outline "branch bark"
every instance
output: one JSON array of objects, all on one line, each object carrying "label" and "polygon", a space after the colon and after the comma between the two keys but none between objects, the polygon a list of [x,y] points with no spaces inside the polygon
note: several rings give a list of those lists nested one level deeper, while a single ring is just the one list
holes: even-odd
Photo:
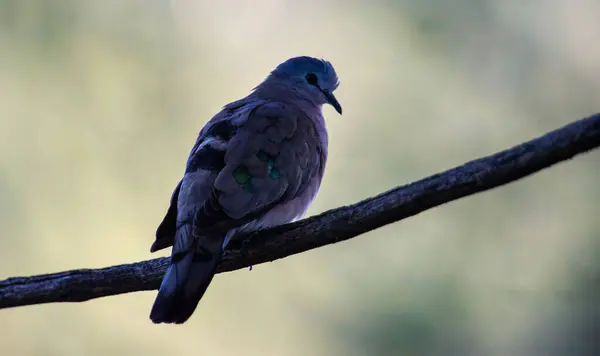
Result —
[{"label": "branch bark", "polygon": [[[468,163],[410,184],[399,187],[349,206],[340,207],[298,222],[273,228],[245,236],[237,241],[232,242],[219,267],[219,272],[231,271],[275,260],[323,246],[343,241],[448,202],[518,180],[550,166],[600,146],[600,113],[575,122],[537,138],[501,152]],[[157,289],[169,261],[168,257],[98,269],[84,269],[27,277],[10,278],[0,282],[0,308],[55,302],[79,302],[107,296],[138,291]]]}]

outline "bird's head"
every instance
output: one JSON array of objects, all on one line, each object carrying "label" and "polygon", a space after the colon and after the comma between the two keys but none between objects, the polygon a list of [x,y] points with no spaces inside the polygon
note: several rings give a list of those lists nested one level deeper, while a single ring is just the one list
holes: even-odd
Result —
[{"label": "bird's head", "polygon": [[339,85],[339,81],[335,70],[330,62],[320,59],[304,56],[291,58],[281,64],[274,69],[265,84],[269,83],[269,78],[288,85],[297,95],[318,105],[331,104],[340,115],[342,112],[342,108],[333,93]]}]

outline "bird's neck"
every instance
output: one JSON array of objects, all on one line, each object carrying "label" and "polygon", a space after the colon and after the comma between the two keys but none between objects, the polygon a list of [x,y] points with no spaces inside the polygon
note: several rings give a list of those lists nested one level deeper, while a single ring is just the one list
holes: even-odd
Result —
[{"label": "bird's neck", "polygon": [[255,88],[254,95],[261,99],[281,102],[297,106],[299,108],[307,114],[311,116],[317,114],[321,115],[322,111],[322,104],[316,102],[310,99],[309,95],[303,93],[296,88],[278,78],[271,75],[262,82],[259,86]]}]

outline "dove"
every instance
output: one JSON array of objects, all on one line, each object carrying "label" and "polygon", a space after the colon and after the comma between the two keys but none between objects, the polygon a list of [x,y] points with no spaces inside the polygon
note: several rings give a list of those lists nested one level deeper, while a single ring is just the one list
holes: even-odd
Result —
[{"label": "dove", "polygon": [[332,63],[325,60],[304,56],[291,58],[277,66],[248,96],[224,106],[201,130],[188,158],[184,175],[172,194],[168,210],[156,232],[156,238],[151,248],[153,252],[172,246],[170,264],[164,276],[150,314],[151,322],[182,324],[190,318],[211,282],[225,248],[236,234],[258,230],[295,221],[303,216],[316,195],[323,177],[328,153],[328,136],[322,110],[323,104],[329,104],[341,115],[343,110],[333,93],[340,84]]}]

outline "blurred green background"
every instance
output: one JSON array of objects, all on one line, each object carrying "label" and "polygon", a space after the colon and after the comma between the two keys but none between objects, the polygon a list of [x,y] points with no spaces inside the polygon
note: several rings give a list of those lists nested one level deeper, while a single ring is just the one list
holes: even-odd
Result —
[{"label": "blurred green background", "polygon": [[[157,257],[148,251],[199,129],[222,105],[244,96],[280,62],[295,55],[324,57],[334,64],[342,82],[336,94],[345,109],[342,118],[329,107],[325,108],[330,134],[330,159],[322,188],[310,215],[353,202],[535,137],[600,109],[600,2],[589,0],[454,0],[255,1],[79,0],[0,0],[0,279],[86,267],[100,267]],[[600,262],[596,256],[600,248],[600,152],[593,152],[511,185],[451,203],[352,240],[246,270],[218,275],[191,320],[182,326],[153,325],[147,317],[156,292],[142,292],[74,304],[39,305],[0,311],[0,355],[600,355]]]}]

